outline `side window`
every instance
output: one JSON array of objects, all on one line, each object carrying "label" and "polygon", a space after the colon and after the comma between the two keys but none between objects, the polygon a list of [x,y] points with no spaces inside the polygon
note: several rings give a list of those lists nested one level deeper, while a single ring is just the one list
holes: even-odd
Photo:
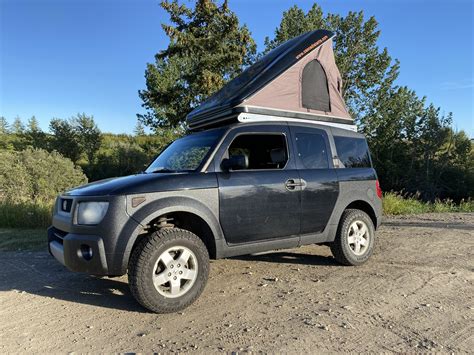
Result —
[{"label": "side window", "polygon": [[339,159],[344,165],[345,168],[362,168],[371,167],[371,164],[368,147],[366,140],[362,138],[344,137],[338,136],[334,136],[335,144]]},{"label": "side window", "polygon": [[243,134],[236,137],[229,147],[228,152],[229,157],[236,155],[244,155],[248,158],[249,164],[248,169],[283,169],[286,165],[288,158],[287,148],[285,136],[282,134]]},{"label": "side window", "polygon": [[314,133],[296,133],[295,136],[296,141],[297,153],[304,168],[309,169],[328,169],[329,167],[328,154],[325,140],[322,134]]}]

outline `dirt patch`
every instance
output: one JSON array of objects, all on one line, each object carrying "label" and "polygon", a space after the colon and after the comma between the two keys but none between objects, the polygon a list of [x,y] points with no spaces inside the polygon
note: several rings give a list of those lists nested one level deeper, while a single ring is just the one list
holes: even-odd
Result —
[{"label": "dirt patch", "polygon": [[375,254],[367,264],[360,267],[344,267],[335,263],[327,246],[311,246],[261,255],[213,261],[208,285],[200,299],[183,313],[163,315],[149,313],[135,303],[129,292],[126,278],[102,279],[68,272],[44,252],[0,252],[0,352],[34,351],[39,352],[139,352],[192,352],[249,351],[253,352],[366,351],[433,351],[468,352],[474,350],[474,214],[427,214],[414,217],[389,218],[378,232]]}]

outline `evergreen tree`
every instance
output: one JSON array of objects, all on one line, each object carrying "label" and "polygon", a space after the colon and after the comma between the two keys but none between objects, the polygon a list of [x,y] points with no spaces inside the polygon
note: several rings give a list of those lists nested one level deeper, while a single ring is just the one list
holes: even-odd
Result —
[{"label": "evergreen tree", "polygon": [[143,102],[142,106],[147,109],[147,113],[136,115],[143,123],[155,129],[159,127],[167,126],[176,127],[183,123],[187,114],[201,102],[219,89],[229,80],[238,75],[245,66],[251,63],[256,49],[255,44],[247,27],[240,25],[237,16],[229,8],[226,0],[219,6],[215,0],[197,0],[193,9],[174,1],[161,1],[161,6],[170,16],[171,24],[162,24],[163,28],[170,41],[166,49],[156,54],[155,63],[147,65],[145,76],[147,89],[139,91],[139,95]]},{"label": "evergreen tree", "polygon": [[47,149],[47,137],[45,133],[41,129],[38,121],[34,115],[27,121],[27,126],[23,133],[23,137],[27,145],[36,148]]},{"label": "evergreen tree", "polygon": [[146,135],[143,123],[139,120],[138,120],[134,129],[134,135],[137,136],[142,136]]},{"label": "evergreen tree", "polygon": [[9,131],[9,126],[8,122],[5,117],[1,116],[0,117],[0,134],[7,134],[11,131]]},{"label": "evergreen tree", "polygon": [[20,117],[18,116],[16,116],[13,123],[11,127],[11,131],[13,134],[20,135],[24,132],[25,128],[25,127]]},{"label": "evergreen tree", "polygon": [[27,130],[30,132],[36,132],[41,131],[41,128],[39,127],[39,123],[35,116],[34,115],[28,120],[27,125]]}]

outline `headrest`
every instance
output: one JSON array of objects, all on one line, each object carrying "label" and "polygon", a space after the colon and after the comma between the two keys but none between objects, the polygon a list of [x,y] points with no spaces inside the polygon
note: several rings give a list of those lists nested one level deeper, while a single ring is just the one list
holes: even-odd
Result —
[{"label": "headrest", "polygon": [[282,148],[275,148],[277,149],[272,149],[270,152],[272,163],[276,164],[280,164],[286,162],[287,159],[286,154],[286,149]]}]

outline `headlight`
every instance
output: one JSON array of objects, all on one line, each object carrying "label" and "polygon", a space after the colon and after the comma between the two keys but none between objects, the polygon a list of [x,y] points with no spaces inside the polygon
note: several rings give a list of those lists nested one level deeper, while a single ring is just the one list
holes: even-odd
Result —
[{"label": "headlight", "polygon": [[77,215],[77,223],[81,225],[95,225],[101,222],[105,215],[107,211],[109,203],[107,202],[81,202],[78,204]]}]

